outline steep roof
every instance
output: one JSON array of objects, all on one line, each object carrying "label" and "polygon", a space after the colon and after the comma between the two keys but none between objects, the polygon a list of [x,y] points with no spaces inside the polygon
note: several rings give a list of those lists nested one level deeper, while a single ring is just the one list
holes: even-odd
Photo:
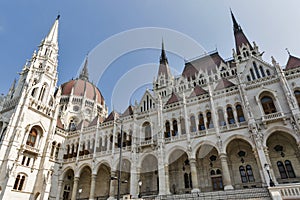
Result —
[{"label": "steep roof", "polygon": [[59,128],[64,129],[64,127],[61,121],[61,119],[59,116],[57,119],[57,124],[55,125]]},{"label": "steep roof", "polygon": [[189,97],[194,97],[199,96],[203,94],[207,94],[208,92],[201,87],[197,85],[198,86],[194,86],[196,87],[194,88],[192,93],[191,93]]},{"label": "steep roof", "polygon": [[175,94],[177,93],[172,92],[172,94],[168,101],[167,101],[166,105],[171,104],[177,102],[181,100],[182,99]]},{"label": "steep roof", "polygon": [[207,55],[206,55],[202,57],[191,61],[186,63],[183,71],[182,74],[185,77],[190,77],[194,75],[200,71],[203,72],[207,71],[209,75],[211,72],[215,72],[215,68],[220,66],[221,62],[225,63],[223,59],[219,54],[217,51]]},{"label": "steep roof", "polygon": [[289,54],[289,58],[286,65],[285,69],[287,70],[295,68],[300,67],[300,58],[290,55]]},{"label": "steep roof", "polygon": [[222,80],[221,78],[217,85],[215,89],[215,90],[219,90],[227,88],[236,85],[234,84],[230,81],[226,79],[222,78]]},{"label": "steep roof", "polygon": [[122,115],[122,116],[126,116],[133,115],[133,109],[131,105],[129,106],[128,107]]},{"label": "steep roof", "polygon": [[115,118],[115,116],[119,116],[117,115],[119,114],[114,111],[112,111],[109,115],[103,122],[113,121]]}]

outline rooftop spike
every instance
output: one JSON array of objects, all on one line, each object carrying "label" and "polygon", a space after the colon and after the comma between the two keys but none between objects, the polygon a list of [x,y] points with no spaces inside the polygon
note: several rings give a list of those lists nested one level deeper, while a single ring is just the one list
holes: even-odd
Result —
[{"label": "rooftop spike", "polygon": [[84,62],[84,67],[83,67],[81,72],[79,76],[80,79],[84,80],[88,80],[89,75],[88,72],[88,56],[86,56],[85,63]]},{"label": "rooftop spike", "polygon": [[233,24],[233,28],[234,32],[235,33],[239,31],[243,31],[242,30],[240,26],[237,22],[233,13],[231,9],[230,10]]},{"label": "rooftop spike", "polygon": [[59,20],[60,16],[59,14],[56,18],[56,19],[53,25],[48,34],[44,40],[46,42],[48,42],[58,45],[58,32]]},{"label": "rooftop spike", "polygon": [[164,42],[162,38],[162,46],[160,59],[160,63],[168,63],[168,62],[165,51],[164,46]]}]

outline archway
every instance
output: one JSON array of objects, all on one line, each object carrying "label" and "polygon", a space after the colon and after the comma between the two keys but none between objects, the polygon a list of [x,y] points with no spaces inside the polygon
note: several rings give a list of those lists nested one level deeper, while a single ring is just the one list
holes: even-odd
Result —
[{"label": "archway", "polygon": [[223,190],[222,168],[217,149],[213,146],[208,144],[202,144],[198,149],[196,153],[196,157],[199,181],[201,191],[208,192],[208,191],[212,191]]},{"label": "archway", "polygon": [[159,188],[158,169],[158,162],[157,158],[153,155],[150,154],[150,155],[145,156],[142,162],[141,166],[140,179],[142,182],[141,190],[141,194],[142,196],[147,195],[154,195],[158,194]]},{"label": "archway", "polygon": [[110,187],[111,173],[111,167],[106,164],[101,164],[99,167],[97,174],[95,186],[96,190],[95,191],[95,197],[101,199],[107,199],[109,196]]},{"label": "archway", "polygon": [[[120,190],[120,194],[123,195],[130,194],[130,180],[131,164],[129,160],[125,159],[123,159],[122,162],[121,167]],[[119,173],[119,170],[117,170],[117,175],[116,173],[117,177]],[[117,169],[119,169],[119,163],[117,166]]]},{"label": "archway", "polygon": [[89,166],[85,166],[81,171],[79,180],[78,185],[78,197],[79,199],[83,198],[89,198],[90,191],[91,185],[91,170]]},{"label": "archway", "polygon": [[63,185],[62,189],[63,189],[61,192],[62,198],[63,200],[67,200],[71,199],[72,189],[73,191],[74,175],[74,171],[71,169],[69,169],[65,172],[63,180]]},{"label": "archway", "polygon": [[257,162],[253,153],[251,145],[246,141],[241,139],[233,139],[228,145],[226,149],[227,154],[228,158],[228,164],[231,174],[232,179],[232,183],[236,189],[243,188],[247,188],[260,187],[262,186],[261,182],[262,182]]},{"label": "archway", "polygon": [[281,131],[278,131],[271,134],[267,140],[267,145],[269,152],[269,156],[271,163],[272,168],[276,179],[278,183],[285,183],[300,182],[300,178],[298,178],[300,173],[299,164],[300,166],[300,153],[295,139],[289,134]]},{"label": "archway", "polygon": [[191,173],[189,161],[187,153],[182,150],[178,149],[176,149],[170,154],[168,162],[169,162],[169,168],[168,166],[169,172],[169,181],[170,191],[172,194],[189,193],[191,193],[190,192],[192,188]]}]

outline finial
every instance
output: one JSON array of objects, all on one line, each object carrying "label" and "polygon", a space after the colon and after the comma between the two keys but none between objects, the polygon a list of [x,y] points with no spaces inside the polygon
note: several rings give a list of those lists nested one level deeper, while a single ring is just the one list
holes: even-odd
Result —
[{"label": "finial", "polygon": [[287,49],[289,48],[285,48],[285,49],[290,57],[290,55],[291,55],[289,50]]},{"label": "finial", "polygon": [[56,18],[56,20],[59,20],[60,16],[60,14],[58,14]]}]

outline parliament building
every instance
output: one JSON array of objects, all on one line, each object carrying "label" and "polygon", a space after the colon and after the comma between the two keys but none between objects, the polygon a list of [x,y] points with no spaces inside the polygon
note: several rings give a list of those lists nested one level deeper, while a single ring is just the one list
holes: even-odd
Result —
[{"label": "parliament building", "polygon": [[151,90],[145,90],[141,99],[133,105],[129,105],[123,113],[113,111],[109,113],[104,97],[99,89],[89,79],[87,58],[78,77],[58,86],[58,40],[59,16],[28,62],[24,66],[17,81],[14,81],[8,93],[0,98],[0,200],[66,200],[85,199],[94,200],[115,199],[119,197],[153,199],[300,199],[300,58],[288,53],[287,63],[280,65],[273,56],[270,63],[264,60],[258,44],[250,41],[231,12],[235,44],[231,58],[223,59],[216,50],[185,62],[180,76],[173,76],[168,63],[167,53],[163,43],[158,64],[158,71]]}]

